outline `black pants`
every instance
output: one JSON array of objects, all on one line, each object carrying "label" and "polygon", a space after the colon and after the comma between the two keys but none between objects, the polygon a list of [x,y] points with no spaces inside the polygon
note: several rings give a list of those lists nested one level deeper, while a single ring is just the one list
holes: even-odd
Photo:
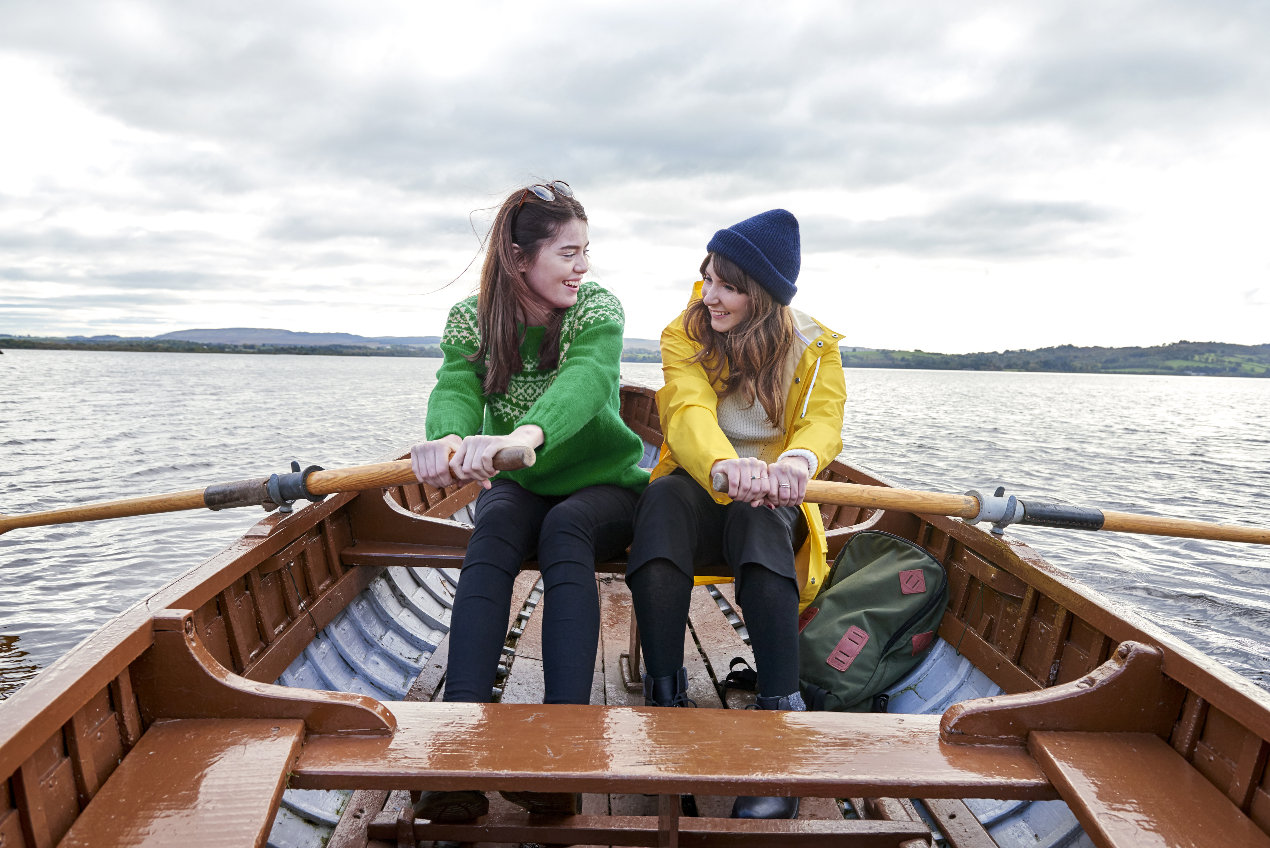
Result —
[{"label": "black pants", "polygon": [[651,483],[639,502],[626,580],[631,589],[648,673],[655,678],[674,674],[683,664],[684,634],[694,576],[731,574],[736,582],[736,597],[741,606],[755,656],[760,694],[778,698],[798,690],[797,624],[799,593],[794,561],[795,538],[805,531],[797,507],[756,508],[746,503],[717,504],[703,488],[684,471],[678,470]]},{"label": "black pants", "polygon": [[545,703],[589,703],[599,634],[599,603],[595,577],[595,562],[620,553],[630,541],[637,494],[630,490],[610,485],[590,486],[563,498],[534,495],[512,481],[495,479],[492,488],[481,493],[475,505],[475,527],[463,562],[451,623],[449,658],[444,699],[451,702],[489,702],[504,641],[514,581],[524,560],[536,551],[545,588],[542,602]]}]

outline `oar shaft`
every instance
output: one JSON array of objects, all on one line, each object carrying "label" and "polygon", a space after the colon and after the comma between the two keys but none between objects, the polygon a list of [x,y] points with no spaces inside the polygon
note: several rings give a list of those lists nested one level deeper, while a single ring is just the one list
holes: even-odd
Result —
[{"label": "oar shaft", "polygon": [[204,489],[198,489],[174,493],[139,497],[58,509],[22,515],[0,515],[0,533],[19,528],[80,522],[204,508]]},{"label": "oar shaft", "polygon": [[957,495],[817,480],[810,480],[807,485],[805,500],[815,503],[856,506],[866,508],[903,510],[925,514],[972,518],[979,514],[980,507],[978,501],[970,495]]},{"label": "oar shaft", "polygon": [[[270,499],[268,491],[269,477],[215,485],[200,489],[123,499],[20,515],[0,515],[0,534],[14,529],[207,508],[214,509],[266,504]],[[313,496],[380,488],[417,482],[409,459],[340,469],[313,471],[303,481]],[[499,450],[494,459],[494,467],[501,471],[531,467],[536,461],[536,453],[531,448],[512,447]]]},{"label": "oar shaft", "polygon": [[1141,515],[1104,511],[1103,529],[1111,531],[1260,544],[1270,544],[1270,529],[1221,524],[1193,520]]},{"label": "oar shaft", "polygon": [[[970,495],[954,495],[825,481],[811,480],[808,484],[805,500],[810,502],[846,505],[870,508],[899,510],[972,519],[979,515],[980,505],[978,499]],[[1036,525],[1190,538],[1258,544],[1270,544],[1270,529],[1089,509],[1072,511],[1101,516],[1101,523],[1086,525],[1025,518],[1019,523]],[[716,489],[726,490],[726,480],[715,479]],[[1035,508],[1047,506],[1044,501],[1030,505]]]}]

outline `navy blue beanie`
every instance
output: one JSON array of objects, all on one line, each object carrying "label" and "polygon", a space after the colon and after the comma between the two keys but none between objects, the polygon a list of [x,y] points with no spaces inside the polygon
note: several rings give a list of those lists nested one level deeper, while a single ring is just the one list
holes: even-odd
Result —
[{"label": "navy blue beanie", "polygon": [[797,291],[795,284],[800,269],[801,257],[798,220],[791,213],[783,209],[773,209],[716,232],[707,246],[707,251],[726,257],[761,285],[779,304],[788,305]]}]

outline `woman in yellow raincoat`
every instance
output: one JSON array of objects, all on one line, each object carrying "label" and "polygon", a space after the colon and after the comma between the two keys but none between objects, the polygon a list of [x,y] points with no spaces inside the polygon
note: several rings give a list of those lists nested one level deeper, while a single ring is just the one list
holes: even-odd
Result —
[{"label": "woman in yellow raincoat", "polygon": [[[775,208],[717,232],[710,241],[690,306],[663,330],[661,348],[665,385],[657,394],[664,439],[658,464],[639,504],[626,579],[631,590],[645,655],[644,701],[651,706],[688,706],[686,670],[683,665],[684,634],[694,576],[731,572],[754,651],[760,709],[802,710],[804,706],[798,690],[797,620],[800,609],[815,596],[827,571],[825,536],[818,508],[803,502],[807,481],[836,457],[841,448],[845,385],[836,333],[790,306],[801,262],[798,222],[790,212]],[[797,815],[797,798],[737,798],[733,817],[792,818]],[[727,476],[727,493],[713,491],[712,476]]]}]

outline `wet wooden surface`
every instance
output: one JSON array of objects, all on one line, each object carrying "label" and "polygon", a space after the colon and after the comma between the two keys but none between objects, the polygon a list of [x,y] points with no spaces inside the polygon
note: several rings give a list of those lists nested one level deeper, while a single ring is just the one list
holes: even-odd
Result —
[{"label": "wet wooden surface", "polygon": [[[753,664],[752,651],[704,586],[696,588],[692,596],[689,628],[685,632],[685,663],[689,671],[689,694],[702,710],[723,710],[716,683],[728,674],[730,660],[739,656]],[[620,575],[605,575],[597,580],[601,609],[601,638],[592,693],[592,704],[635,707],[643,704],[642,692],[628,692],[623,683],[619,658],[626,650],[631,611],[629,594]],[[507,679],[503,684],[502,703],[539,704],[542,699],[541,655],[541,615],[533,614],[516,644],[516,654]],[[582,816],[650,817],[658,814],[658,796],[644,793],[617,794],[584,793]],[[411,692],[426,700],[439,699],[448,642],[444,641]],[[798,819],[803,823],[819,822],[826,826],[843,820],[841,808],[834,798],[803,798]],[[727,818],[735,796],[696,794],[693,799],[701,818]],[[494,824],[523,821],[523,810],[500,797],[497,792],[489,792],[490,812],[486,820]],[[508,628],[512,627],[532,586],[531,573],[522,573],[518,579]],[[753,702],[754,694],[729,689],[728,707],[740,710]],[[728,604],[734,603],[731,584],[718,587]],[[771,834],[772,844],[784,844],[780,833]],[[505,843],[479,842],[476,848],[488,848]],[[686,817],[680,824],[686,831],[694,827]],[[389,802],[388,814],[401,805]],[[858,831],[856,839],[868,837]],[[733,740],[733,748],[744,744]],[[880,829],[875,838],[884,838]]]},{"label": "wet wooden surface", "polygon": [[[519,614],[530,587],[529,574],[522,574],[508,624],[518,634],[499,709],[425,702],[440,695],[441,661],[430,664],[416,685],[424,704],[391,704],[404,726],[414,728],[387,747],[368,739],[311,739],[292,785],[443,788],[521,788],[536,775],[546,775],[553,786],[583,791],[583,816],[655,817],[659,792],[691,793],[702,818],[727,818],[738,784],[769,776],[771,794],[805,792],[800,821],[843,821],[836,794],[901,795],[920,782],[926,795],[1055,797],[1037,767],[1021,747],[975,750],[970,746],[944,746],[938,742],[938,717],[740,712],[754,695],[730,690],[726,710],[716,687],[736,655],[753,662],[751,651],[704,586],[693,591],[690,627],[685,633],[685,660],[697,709],[644,708],[642,694],[625,690],[618,657],[626,650],[631,601],[620,576],[599,577],[602,629],[591,702],[610,709],[558,707],[542,709],[541,602],[526,621]],[[524,812],[489,790],[490,821],[517,821]],[[614,772],[627,773],[625,792],[604,792]],[[724,585],[720,593],[732,603],[731,586]],[[658,751],[675,751],[674,757],[656,755]],[[907,774],[896,763],[910,762]],[[403,783],[401,771],[415,776]]]},{"label": "wet wooden surface", "polygon": [[1159,737],[1148,733],[1103,733],[1035,732],[1029,738],[1029,747],[1088,833],[1102,848],[1210,848],[1214,846],[1240,846],[1244,848],[1270,848],[1270,838],[1238,810],[1236,806]]},{"label": "wet wooden surface", "polygon": [[392,736],[311,735],[295,767],[292,786],[305,789],[338,787],[437,789],[462,785],[469,788],[542,791],[731,794],[908,796],[919,790],[926,797],[984,797],[1037,800],[1056,796],[1026,748],[1014,746],[949,745],[940,741],[939,716],[926,716],[557,705],[384,702],[399,723]]},{"label": "wet wooden surface", "polygon": [[305,729],[301,720],[228,719],[185,719],[157,723],[149,729],[59,843],[66,848],[128,846],[238,846],[263,844],[284,786],[288,765],[298,748]]}]

